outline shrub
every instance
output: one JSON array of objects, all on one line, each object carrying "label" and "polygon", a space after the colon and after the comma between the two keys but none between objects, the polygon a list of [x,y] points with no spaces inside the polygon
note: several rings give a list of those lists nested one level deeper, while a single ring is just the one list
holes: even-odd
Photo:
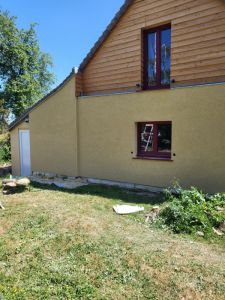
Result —
[{"label": "shrub", "polygon": [[162,211],[160,215],[163,223],[169,227],[173,232],[178,233],[186,233],[190,234],[199,231],[206,233],[212,233],[213,227],[218,228],[221,223],[225,218],[225,194],[217,194],[210,196],[204,194],[196,188],[192,187],[191,189],[187,190],[183,189],[179,187],[174,188],[176,189],[166,190],[165,195],[166,200],[170,202]]},{"label": "shrub", "polygon": [[7,135],[2,135],[2,138],[0,140],[0,163],[1,161],[3,162],[7,162],[11,160],[11,153],[10,138],[9,134],[5,134]]}]

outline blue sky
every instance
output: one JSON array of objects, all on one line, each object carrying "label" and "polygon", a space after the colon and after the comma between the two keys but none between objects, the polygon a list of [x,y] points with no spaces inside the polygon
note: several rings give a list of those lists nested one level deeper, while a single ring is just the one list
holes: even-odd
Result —
[{"label": "blue sky", "polygon": [[41,50],[48,53],[52,56],[54,65],[53,70],[56,76],[56,84],[60,83],[70,72],[72,68],[78,66],[94,44],[125,0],[115,0],[111,1],[99,0],[32,0],[0,0],[0,9],[7,10],[13,15],[18,16],[17,25],[21,28],[28,28],[30,23],[38,23],[36,30],[38,34]]}]

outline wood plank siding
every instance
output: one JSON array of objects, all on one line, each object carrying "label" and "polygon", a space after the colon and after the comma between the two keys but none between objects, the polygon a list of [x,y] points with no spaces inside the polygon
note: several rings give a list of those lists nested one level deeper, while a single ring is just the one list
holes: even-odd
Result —
[{"label": "wood plank siding", "polygon": [[83,84],[82,73],[80,72],[76,74],[75,86],[76,96],[78,96],[82,94]]},{"label": "wood plank siding", "polygon": [[79,92],[82,91],[85,95],[93,94],[137,90],[137,84],[142,84],[143,67],[142,42],[142,30],[161,25],[171,23],[172,33],[171,77],[174,81],[173,85],[177,86],[195,84],[200,84],[225,81],[225,5],[224,0],[136,0],[127,10],[118,23],[84,69],[78,83]]}]

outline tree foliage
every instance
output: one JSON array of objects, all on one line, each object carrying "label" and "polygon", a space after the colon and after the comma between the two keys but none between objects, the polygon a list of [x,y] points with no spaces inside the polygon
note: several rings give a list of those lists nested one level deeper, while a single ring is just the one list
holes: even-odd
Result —
[{"label": "tree foliage", "polygon": [[7,122],[6,122],[8,115],[8,111],[4,106],[4,102],[1,98],[0,101],[0,134],[5,132],[7,128]]},{"label": "tree foliage", "polygon": [[35,29],[35,24],[31,24],[28,30],[20,29],[16,26],[16,18],[9,15],[9,13],[0,10],[0,86],[0,98],[4,104],[2,108],[6,109],[16,117],[22,113],[31,105],[46,94],[49,90],[54,77],[50,70],[52,63],[51,57],[47,54],[40,51],[37,35]]}]

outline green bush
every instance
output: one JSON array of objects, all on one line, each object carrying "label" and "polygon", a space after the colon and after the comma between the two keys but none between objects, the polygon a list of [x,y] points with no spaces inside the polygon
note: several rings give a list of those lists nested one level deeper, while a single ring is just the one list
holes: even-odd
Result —
[{"label": "green bush", "polygon": [[9,162],[11,159],[11,153],[10,138],[9,134],[7,134],[3,136],[2,137],[0,140],[0,162]]},{"label": "green bush", "polygon": [[160,215],[163,223],[169,227],[173,232],[178,233],[186,233],[190,234],[199,231],[206,233],[212,233],[213,227],[218,228],[221,222],[225,220],[225,194],[217,194],[210,196],[204,194],[196,188],[192,187],[190,190],[185,190],[180,187],[176,187],[176,189],[166,190],[165,195],[166,201],[170,202],[162,211]]}]

